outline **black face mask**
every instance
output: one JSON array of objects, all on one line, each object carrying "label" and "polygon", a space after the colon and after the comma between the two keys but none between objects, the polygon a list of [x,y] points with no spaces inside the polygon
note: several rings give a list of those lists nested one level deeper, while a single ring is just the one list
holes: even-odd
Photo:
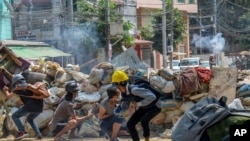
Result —
[{"label": "black face mask", "polygon": [[123,81],[121,82],[117,82],[111,84],[114,86],[118,86],[116,85],[125,86],[127,85],[127,81]]}]

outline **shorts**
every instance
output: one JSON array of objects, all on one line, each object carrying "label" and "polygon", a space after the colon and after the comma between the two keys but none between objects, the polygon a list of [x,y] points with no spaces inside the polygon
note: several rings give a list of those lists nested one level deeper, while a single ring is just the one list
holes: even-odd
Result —
[{"label": "shorts", "polygon": [[68,121],[66,120],[62,120],[64,121],[60,121],[57,125],[56,127],[52,132],[53,136],[54,136],[60,132],[67,124]]},{"label": "shorts", "polygon": [[127,130],[123,123],[125,122],[124,118],[114,115],[111,116],[106,118],[102,120],[101,125],[100,123],[100,128],[105,131],[112,132],[113,125],[114,123],[118,123],[123,124],[120,130]]}]

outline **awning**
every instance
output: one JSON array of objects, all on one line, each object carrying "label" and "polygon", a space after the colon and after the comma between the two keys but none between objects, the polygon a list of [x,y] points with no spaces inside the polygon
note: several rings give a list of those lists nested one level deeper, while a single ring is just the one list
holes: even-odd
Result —
[{"label": "awning", "polygon": [[21,57],[25,59],[39,59],[41,57],[54,57],[67,56],[71,56],[71,54],[65,53],[62,51],[55,48],[49,46],[37,47],[31,47],[15,46],[6,46],[10,49],[17,55],[15,56]]}]

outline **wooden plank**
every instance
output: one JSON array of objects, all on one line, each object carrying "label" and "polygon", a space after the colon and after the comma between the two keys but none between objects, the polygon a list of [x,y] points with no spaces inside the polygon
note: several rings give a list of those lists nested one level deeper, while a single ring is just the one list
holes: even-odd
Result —
[{"label": "wooden plank", "polygon": [[235,68],[227,68],[217,67],[213,67],[212,70],[212,75],[209,86],[209,90],[208,95],[214,97],[218,99],[223,96],[226,96],[227,98],[227,104],[231,103],[235,98],[236,97],[236,93],[237,75],[237,69]]}]

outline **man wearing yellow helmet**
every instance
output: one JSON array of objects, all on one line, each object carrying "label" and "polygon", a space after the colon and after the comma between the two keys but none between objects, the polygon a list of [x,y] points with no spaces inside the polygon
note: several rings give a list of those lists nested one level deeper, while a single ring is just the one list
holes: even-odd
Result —
[{"label": "man wearing yellow helmet", "polygon": [[112,78],[112,83],[120,90],[122,97],[122,102],[129,102],[133,104],[137,107],[137,109],[130,118],[127,123],[127,127],[129,131],[131,137],[133,141],[140,141],[138,133],[135,127],[137,123],[139,123],[140,122],[143,129],[143,136],[145,137],[145,141],[149,141],[150,133],[149,123],[153,117],[155,117],[161,111],[159,97],[157,97],[155,93],[145,85],[136,84],[136,85],[131,84],[127,83],[129,82],[129,78],[127,74],[123,71],[119,70],[117,70],[113,73]]}]

